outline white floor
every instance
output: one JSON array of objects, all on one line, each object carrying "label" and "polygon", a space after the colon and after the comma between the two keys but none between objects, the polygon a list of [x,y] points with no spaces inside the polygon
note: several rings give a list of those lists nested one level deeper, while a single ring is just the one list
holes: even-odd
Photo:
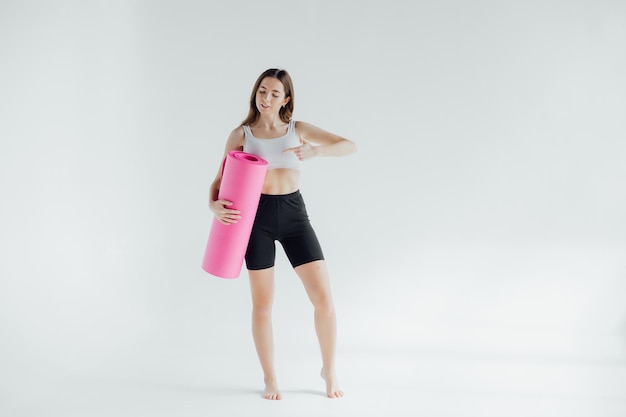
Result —
[{"label": "white floor", "polygon": [[155,349],[109,358],[97,366],[69,369],[51,367],[36,369],[35,364],[11,367],[2,377],[0,415],[9,417],[170,416],[384,416],[499,416],[516,417],[545,416],[556,417],[575,416],[622,417],[626,415],[626,362],[618,356],[601,358],[587,355],[560,358],[552,355],[482,352],[461,347],[442,349],[382,349],[378,351],[361,348],[342,349],[339,353],[342,387],[347,394],[342,400],[325,399],[322,382],[318,375],[318,356],[313,349],[282,355],[277,365],[284,399],[278,403],[261,399],[261,375],[251,346],[242,346],[237,350],[222,348],[211,354],[189,347],[186,352],[169,349]]},{"label": "white floor", "polygon": [[[487,256],[453,254],[456,264],[442,262],[444,252],[421,250],[416,280],[388,272],[384,287],[378,284],[376,271],[348,279],[336,278],[334,290],[339,314],[338,372],[345,398],[328,400],[319,373],[320,362],[312,320],[312,308],[297,279],[281,271],[274,309],[277,372],[284,399],[278,403],[262,400],[262,376],[250,333],[250,305],[246,279],[230,282],[182,273],[165,282],[148,275],[110,274],[111,278],[48,283],[46,274],[35,274],[36,285],[27,279],[8,279],[0,316],[0,417],[143,417],[247,416],[298,417],[317,416],[394,417],[626,417],[626,332],[623,305],[624,284],[623,251],[618,252],[563,251],[528,257],[522,276],[512,259],[524,251],[494,253]],[[340,271],[337,277],[351,277]]]}]

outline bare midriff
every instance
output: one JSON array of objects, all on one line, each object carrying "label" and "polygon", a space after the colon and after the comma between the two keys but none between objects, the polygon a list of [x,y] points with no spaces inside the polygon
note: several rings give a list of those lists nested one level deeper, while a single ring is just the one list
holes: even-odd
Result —
[{"label": "bare midriff", "polygon": [[263,194],[279,195],[293,193],[299,189],[300,172],[298,170],[281,168],[267,170],[262,190]]}]

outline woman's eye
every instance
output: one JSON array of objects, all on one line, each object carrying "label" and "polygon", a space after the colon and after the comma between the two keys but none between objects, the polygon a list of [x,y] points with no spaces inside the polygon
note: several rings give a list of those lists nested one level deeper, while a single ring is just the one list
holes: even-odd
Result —
[{"label": "woman's eye", "polygon": [[277,98],[280,96],[276,95],[272,95],[273,97]]}]

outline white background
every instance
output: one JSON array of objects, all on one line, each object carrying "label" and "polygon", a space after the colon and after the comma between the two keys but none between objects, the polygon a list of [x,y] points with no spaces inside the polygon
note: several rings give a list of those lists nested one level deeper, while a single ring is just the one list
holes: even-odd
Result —
[{"label": "white background", "polygon": [[[314,160],[305,163],[301,188],[328,261],[339,319],[339,357],[345,362],[344,381],[363,369],[346,365],[358,355],[427,357],[431,355],[477,355],[490,361],[502,356],[546,363],[602,364],[605,374],[569,392],[573,397],[599,385],[616,391],[591,394],[588,401],[609,401],[604,414],[624,404],[626,329],[626,76],[626,4],[618,1],[328,1],[93,1],[1,1],[0,10],[0,402],[10,415],[38,415],[39,408],[71,416],[66,404],[51,387],[100,378],[151,378],[157,369],[190,370],[177,376],[213,375],[216,388],[235,367],[252,373],[235,382],[259,389],[261,380],[249,330],[250,305],[246,272],[232,282],[207,275],[199,269],[212,217],[207,205],[209,185],[218,167],[226,138],[247,114],[250,91],[257,75],[270,66],[288,69],[295,83],[295,117],[356,141],[360,152],[347,158]],[[277,367],[294,371],[293,351],[306,352],[305,361],[318,362],[310,305],[299,282],[279,250],[275,323]],[[90,415],[88,400],[76,415]],[[555,416],[567,409],[564,401],[552,411]]]}]

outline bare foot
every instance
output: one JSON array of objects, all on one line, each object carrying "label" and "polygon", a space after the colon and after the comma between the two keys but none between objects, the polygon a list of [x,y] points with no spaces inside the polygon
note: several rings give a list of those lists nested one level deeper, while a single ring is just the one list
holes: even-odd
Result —
[{"label": "bare foot", "polygon": [[280,392],[277,384],[275,380],[274,379],[270,379],[265,381],[265,390],[263,396],[265,399],[272,400],[281,400],[282,396]]},{"label": "bare foot", "polygon": [[329,398],[338,398],[343,397],[344,393],[339,388],[338,380],[336,375],[334,371],[327,372],[322,368],[320,376],[325,380],[326,384],[326,393]]}]

